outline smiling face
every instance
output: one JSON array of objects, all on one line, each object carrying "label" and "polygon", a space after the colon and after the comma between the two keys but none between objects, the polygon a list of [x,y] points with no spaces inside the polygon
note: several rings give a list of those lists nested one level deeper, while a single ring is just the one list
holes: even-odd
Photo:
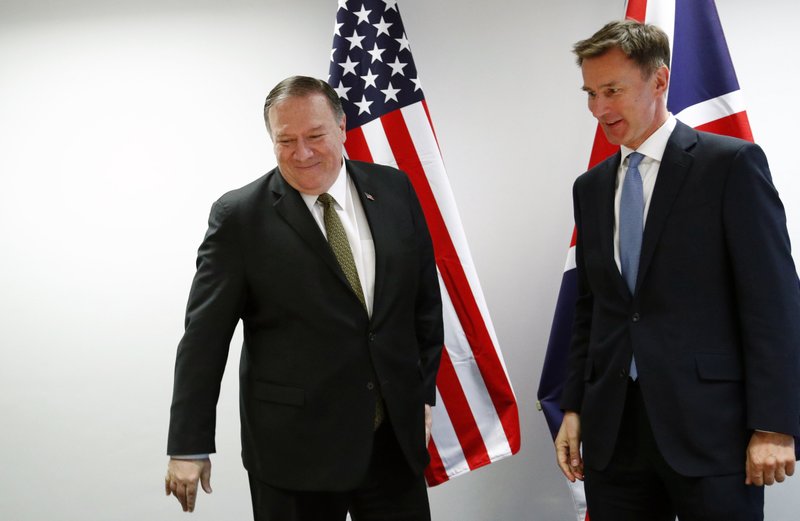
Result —
[{"label": "smiling face", "polygon": [[325,96],[321,94],[316,93],[304,96],[291,96],[277,103],[269,109],[268,117],[275,154],[281,174],[290,186],[302,193],[313,195],[325,193],[335,181],[341,169],[343,157],[343,145],[345,141],[345,117],[338,121]]},{"label": "smiling face", "polygon": [[644,76],[641,68],[618,48],[613,48],[600,56],[583,59],[581,66],[584,81],[583,90],[588,94],[588,107],[601,126],[609,142],[615,145],[624,145],[635,150],[666,121],[668,115],[665,99],[670,71],[664,65],[652,73]]}]

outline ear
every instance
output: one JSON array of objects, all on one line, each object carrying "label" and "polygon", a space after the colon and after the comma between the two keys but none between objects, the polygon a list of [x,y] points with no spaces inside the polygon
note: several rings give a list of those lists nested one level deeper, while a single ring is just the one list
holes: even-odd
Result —
[{"label": "ear", "polygon": [[342,134],[342,142],[344,143],[346,140],[346,117],[347,116],[343,115],[339,124],[339,129],[341,130]]},{"label": "ear", "polygon": [[669,83],[670,70],[664,65],[663,65],[657,69],[654,74],[655,83],[655,87],[658,93],[662,95],[666,93]]}]

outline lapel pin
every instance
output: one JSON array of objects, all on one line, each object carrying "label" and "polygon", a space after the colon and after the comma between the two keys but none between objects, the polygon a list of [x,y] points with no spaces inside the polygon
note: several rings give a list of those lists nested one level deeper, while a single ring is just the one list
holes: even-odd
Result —
[{"label": "lapel pin", "polygon": [[364,192],[364,194],[368,200],[373,201],[375,201],[374,197],[369,193],[368,192]]}]

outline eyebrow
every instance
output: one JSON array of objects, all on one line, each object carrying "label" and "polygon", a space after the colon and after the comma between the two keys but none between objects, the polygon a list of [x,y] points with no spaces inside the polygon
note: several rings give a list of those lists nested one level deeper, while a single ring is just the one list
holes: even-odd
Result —
[{"label": "eyebrow", "polygon": [[[597,90],[610,87],[615,87],[619,85],[619,82],[615,81],[611,81],[613,82],[608,82],[599,86]],[[582,91],[586,92],[594,90],[584,85],[581,88]]]},{"label": "eyebrow", "polygon": [[[292,137],[292,134],[285,134],[287,133],[281,131],[277,131],[275,135],[276,139],[284,138],[288,137]],[[307,133],[313,133],[322,131],[324,129],[324,125],[318,125],[308,130]]]}]

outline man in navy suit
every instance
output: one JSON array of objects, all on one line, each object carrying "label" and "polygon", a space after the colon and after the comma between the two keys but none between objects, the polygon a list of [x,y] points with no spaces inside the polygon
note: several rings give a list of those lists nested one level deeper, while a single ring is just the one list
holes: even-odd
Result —
[{"label": "man in navy suit", "polygon": [[610,142],[622,150],[577,179],[573,191],[577,238],[578,297],[567,377],[561,403],[566,414],[555,442],[558,464],[569,480],[583,479],[591,521],[675,520],[723,521],[763,519],[763,486],[781,482],[795,471],[794,436],[800,435],[800,293],[781,204],[762,149],[748,142],[695,131],[677,120],[666,109],[670,56],[668,37],[656,27],[632,21],[613,22],[575,46],[590,110]]},{"label": "man in navy suit", "polygon": [[240,365],[240,403],[243,461],[249,475],[255,521],[343,521],[349,511],[354,521],[404,520],[425,521],[431,519],[422,471],[429,461],[427,450],[436,377],[443,341],[441,300],[431,240],[419,202],[407,176],[394,168],[344,160],[345,118],[338,95],[322,80],[297,76],[280,82],[267,97],[264,114],[279,166],[258,180],[222,196],[212,207],[208,231],[198,253],[197,268],[187,307],[185,332],[178,348],[168,444],[169,463],[165,484],[166,493],[175,495],[186,512],[194,510],[198,482],[210,493],[210,453],[214,452],[215,409],[231,336],[240,319],[245,334]]}]

